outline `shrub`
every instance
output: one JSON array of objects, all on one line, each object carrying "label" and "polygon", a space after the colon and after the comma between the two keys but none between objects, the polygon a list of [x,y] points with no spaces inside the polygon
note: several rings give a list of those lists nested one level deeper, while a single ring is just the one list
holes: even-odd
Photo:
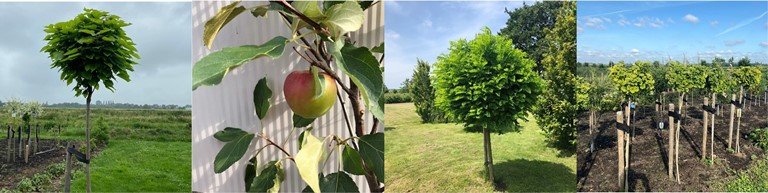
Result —
[{"label": "shrub", "polygon": [[754,130],[748,135],[748,139],[752,140],[755,145],[767,151],[768,151],[768,128],[758,128]]},{"label": "shrub", "polygon": [[764,192],[768,191],[768,159],[764,158],[756,161],[747,169],[738,172],[734,179],[729,180],[725,181],[722,185],[722,191],[735,192]]},{"label": "shrub", "polygon": [[412,98],[410,94],[408,93],[401,93],[391,92],[389,93],[385,93],[384,97],[385,99],[385,103],[389,104],[390,103],[403,103],[412,102]]}]

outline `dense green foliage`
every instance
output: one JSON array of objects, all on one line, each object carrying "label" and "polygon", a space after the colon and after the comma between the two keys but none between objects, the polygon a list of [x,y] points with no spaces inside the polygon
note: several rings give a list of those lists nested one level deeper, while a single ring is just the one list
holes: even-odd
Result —
[{"label": "dense green foliage", "polygon": [[413,99],[412,98],[410,93],[398,93],[390,92],[384,94],[384,99],[386,104],[395,103],[403,103],[412,102]]},{"label": "dense green foliage", "polygon": [[435,90],[432,84],[430,76],[431,71],[430,64],[423,60],[417,59],[417,65],[410,80],[408,88],[413,99],[417,114],[419,115],[424,123],[447,122],[447,120],[444,112],[439,109],[435,104]]},{"label": "dense green foliage", "polygon": [[[517,8],[514,11],[504,10],[510,17],[506,22],[506,26],[500,30],[499,35],[504,36],[512,40],[514,47],[528,54],[528,58],[532,60],[536,63],[535,71],[540,71],[543,67],[543,63],[544,55],[547,51],[545,42],[549,39],[545,30],[553,28],[558,18],[555,16],[563,5],[563,2],[557,1],[544,1],[540,2],[536,2],[532,5],[528,5],[524,3],[523,7]],[[572,35],[576,36],[575,31]]]},{"label": "dense green foliage", "polygon": [[710,70],[706,80],[706,86],[708,91],[715,93],[724,95],[729,93],[733,93],[736,85],[736,83],[731,77],[730,72],[721,67],[717,65],[710,69]]},{"label": "dense green foliage", "polygon": [[87,97],[91,93],[99,88],[99,82],[106,88],[113,91],[114,82],[116,79],[115,75],[126,81],[130,81],[128,71],[133,71],[134,59],[139,59],[135,45],[122,28],[131,25],[124,21],[118,16],[94,9],[84,9],[84,13],[78,15],[72,20],[49,25],[45,27],[47,45],[43,47],[40,51],[48,53],[53,62],[50,67],[57,68],[61,71],[61,79],[66,81],[68,85],[75,81],[74,90],[77,96]]},{"label": "dense green foliage", "polygon": [[768,192],[768,158],[763,158],[753,162],[748,169],[743,170],[736,173],[736,176],[732,179],[724,181],[721,185],[725,191],[730,192]]},{"label": "dense green foliage", "polygon": [[547,38],[544,50],[542,62],[543,68],[542,76],[545,82],[542,94],[538,96],[538,100],[533,112],[539,125],[550,142],[563,149],[571,150],[576,148],[576,126],[577,122],[576,113],[586,105],[589,86],[580,82],[575,75],[576,71],[576,6],[574,1],[564,1],[562,6],[556,13],[556,21],[552,28],[544,30]]},{"label": "dense green foliage", "polygon": [[755,128],[748,136],[748,138],[757,146],[764,149],[764,150],[768,151],[768,128]]},{"label": "dense green foliage", "polygon": [[684,93],[688,93],[695,89],[703,89],[705,85],[707,76],[706,71],[702,68],[696,67],[692,65],[681,64],[673,61],[668,64],[669,68],[665,76],[668,81],[671,88],[678,92]]},{"label": "dense green foliage", "polygon": [[762,71],[757,67],[753,67],[748,66],[742,67],[734,70],[732,74],[734,78],[738,85],[742,86],[745,90],[747,92],[757,93],[761,90],[760,85],[763,78]]},{"label": "dense green foliage", "polygon": [[513,47],[512,42],[504,37],[492,35],[490,29],[484,28],[473,40],[469,41],[462,39],[450,43],[449,53],[440,55],[435,66],[434,76],[436,92],[436,105],[446,112],[451,117],[469,127],[476,127],[487,128],[492,131],[501,133],[505,129],[517,124],[519,119],[525,119],[527,112],[531,110],[541,90],[541,80],[533,70],[534,62],[525,58],[525,53]]},{"label": "dense green foliage", "polygon": [[[64,174],[66,167],[65,163],[56,163],[48,166],[43,172],[35,173],[32,177],[24,178],[16,185],[16,190],[22,192],[53,192],[57,187],[53,187],[55,179]],[[0,190],[1,193],[4,190]]]},{"label": "dense green foliage", "polygon": [[625,97],[630,98],[635,98],[642,93],[649,93],[654,90],[654,86],[655,82],[651,74],[648,69],[648,63],[637,61],[634,65],[627,67],[621,60],[618,64],[609,68],[609,76],[613,83],[615,89]]}]

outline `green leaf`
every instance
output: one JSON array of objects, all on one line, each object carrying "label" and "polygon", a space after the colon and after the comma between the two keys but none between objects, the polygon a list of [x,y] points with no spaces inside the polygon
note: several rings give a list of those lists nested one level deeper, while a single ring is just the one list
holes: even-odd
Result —
[{"label": "green leaf", "polygon": [[344,44],[343,41],[338,41],[332,46],[333,53],[332,53],[336,60],[335,62],[339,69],[350,77],[354,84],[360,88],[368,110],[377,118],[382,121],[384,121],[384,103],[382,95],[383,95],[383,81],[382,72],[376,59],[370,51],[364,47],[356,48],[350,44]]},{"label": "green leaf", "polygon": [[205,85],[207,86],[219,84],[228,71],[254,59],[265,56],[276,58],[282,56],[287,38],[279,36],[261,45],[251,45],[225,48],[219,51],[209,54],[196,63],[193,68],[193,73],[192,77],[193,81],[193,90],[200,86]]},{"label": "green leaf", "polygon": [[343,167],[344,171],[345,171],[351,174],[360,175],[365,175],[365,171],[363,167],[362,160],[359,153],[354,149],[348,145],[345,145],[343,150],[342,153]]},{"label": "green leaf", "polygon": [[248,192],[250,191],[251,187],[256,176],[257,170],[256,165],[257,167],[257,159],[255,156],[250,159],[248,164],[246,167],[245,172],[245,176],[244,180],[245,184],[245,191]]},{"label": "green leaf", "polygon": [[356,184],[349,175],[343,172],[338,172],[334,173],[325,176],[322,179],[320,186],[322,192],[360,192]]},{"label": "green leaf", "polygon": [[359,0],[358,2],[362,9],[365,10],[369,8],[371,6],[372,6],[374,1],[370,0]]},{"label": "green leaf", "polygon": [[251,14],[255,17],[266,17],[267,12],[270,10],[270,5],[268,4],[266,5],[258,6],[251,8]]},{"label": "green leaf", "polygon": [[360,154],[365,163],[368,168],[372,169],[374,173],[377,177],[380,182],[384,183],[384,133],[377,133],[376,134],[360,136],[360,140],[359,147]]},{"label": "green leaf", "polygon": [[324,16],[322,12],[320,11],[319,6],[317,2],[317,0],[307,0],[305,1],[295,1],[291,3],[294,8],[309,18],[315,21],[322,19]]},{"label": "green leaf", "polygon": [[241,2],[237,1],[229,5],[222,7],[216,15],[205,23],[203,35],[204,45],[210,49],[211,45],[217,34],[224,26],[241,13],[245,11],[245,7],[241,6],[236,6]]},{"label": "green leaf", "polygon": [[[364,19],[364,15],[363,10],[357,2],[353,1],[347,1],[340,4],[336,4],[325,10],[325,14],[326,18],[320,22],[320,23],[329,28],[330,32],[336,37],[338,37],[343,34],[349,32],[358,30],[362,26]],[[341,38],[335,38],[337,41]]]},{"label": "green leaf", "polygon": [[294,159],[298,170],[301,177],[308,185],[310,187],[317,193],[321,190],[319,186],[320,181],[318,177],[319,171],[319,163],[325,151],[323,147],[323,143],[317,138],[307,131],[304,132],[303,146],[295,156]]},{"label": "green leaf", "polygon": [[227,169],[233,164],[239,160],[245,153],[250,145],[251,141],[255,135],[253,134],[247,134],[227,143],[219,152],[216,156],[214,162],[214,169],[215,173],[221,173]]},{"label": "green leaf", "polygon": [[371,49],[371,52],[380,53],[384,53],[384,43],[383,41],[380,45],[376,46]]},{"label": "green leaf", "polygon": [[256,85],[253,92],[253,100],[255,108],[256,113],[259,119],[263,119],[266,115],[269,108],[270,108],[270,104],[269,100],[272,95],[272,91],[267,85],[266,80],[266,76],[265,78],[260,79]]},{"label": "green leaf", "polygon": [[249,192],[266,192],[275,193],[279,192],[280,187],[280,183],[284,180],[284,173],[281,162],[272,161],[267,163],[267,167],[262,170],[259,175],[257,175],[251,188]]},{"label": "green leaf", "polygon": [[243,136],[248,134],[248,133],[238,128],[228,127],[227,127],[223,130],[219,131],[214,134],[214,138],[218,139],[219,141],[226,142],[230,142],[238,139]]},{"label": "green leaf", "polygon": [[299,116],[301,115],[294,114],[293,117],[293,123],[294,127],[298,128],[305,127],[311,124],[315,119],[315,118],[310,119]]},{"label": "green leaf", "polygon": [[313,98],[321,97],[323,94],[325,90],[325,81],[324,76],[320,75],[318,67],[312,66],[310,68],[310,72],[311,72],[314,78],[313,77],[313,82],[314,94]]}]

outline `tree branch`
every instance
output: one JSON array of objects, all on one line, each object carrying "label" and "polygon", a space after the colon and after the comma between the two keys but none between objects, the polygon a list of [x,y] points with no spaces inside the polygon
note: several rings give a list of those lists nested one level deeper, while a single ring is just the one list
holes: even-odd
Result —
[{"label": "tree branch", "polygon": [[305,15],[297,10],[285,0],[282,0],[278,1],[271,1],[277,3],[284,7],[296,15],[302,20],[312,26],[317,32],[330,37],[330,32],[323,28],[316,22],[309,18]]}]

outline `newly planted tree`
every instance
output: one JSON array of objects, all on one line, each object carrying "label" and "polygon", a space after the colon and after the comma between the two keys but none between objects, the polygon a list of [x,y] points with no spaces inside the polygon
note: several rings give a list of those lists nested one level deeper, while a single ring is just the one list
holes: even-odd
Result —
[{"label": "newly planted tree", "polygon": [[518,120],[525,120],[527,114],[536,102],[537,97],[541,92],[542,81],[533,70],[535,63],[525,58],[525,53],[513,47],[511,40],[498,36],[492,35],[489,28],[485,28],[470,41],[462,39],[450,43],[449,53],[440,55],[435,65],[434,76],[436,92],[436,104],[452,118],[468,127],[482,128],[484,137],[485,169],[489,179],[493,182],[493,165],[490,136],[490,132],[503,133],[510,130],[519,131]]},{"label": "newly planted tree", "polygon": [[[209,49],[218,32],[235,17],[249,10],[255,18],[266,17],[270,12],[279,15],[291,31],[291,38],[278,36],[260,45],[251,45],[224,48],[202,58],[193,66],[193,91],[203,86],[214,86],[220,84],[228,72],[248,62],[262,57],[281,58],[286,45],[294,44],[293,51],[310,65],[308,70],[294,71],[288,75],[282,88],[284,97],[293,113],[293,126],[285,141],[289,141],[297,128],[304,131],[298,136],[299,152],[293,153],[285,150],[285,143],[277,144],[267,134],[263,126],[259,132],[251,133],[239,128],[228,127],[214,134],[215,138],[225,144],[215,157],[213,169],[215,173],[223,173],[245,156],[249,147],[262,140],[266,145],[258,147],[256,153],[251,155],[244,174],[245,191],[262,192],[278,192],[285,177],[283,165],[288,161],[294,162],[301,177],[308,186],[303,191],[326,192],[356,192],[361,190],[349,175],[364,176],[371,192],[384,192],[383,134],[377,131],[379,122],[383,120],[383,97],[384,89],[381,64],[382,58],[377,59],[373,53],[383,53],[383,44],[372,48],[357,46],[351,41],[349,32],[357,31],[365,20],[363,11],[375,3],[370,1],[328,1],[321,4],[316,1],[274,1],[248,8],[235,2],[221,8],[215,16],[206,22],[203,37],[204,43]],[[343,113],[350,137],[344,138],[334,134],[319,138],[312,134],[313,128],[308,126],[317,118],[324,116],[337,101],[341,101],[342,111],[346,109],[345,104],[352,105],[353,122]],[[269,76],[257,81],[253,93],[253,100],[257,118],[265,119],[273,100],[273,88],[268,87]],[[274,146],[284,157],[260,164],[257,157],[265,148]],[[340,156],[339,164],[344,163],[336,172],[325,175],[320,171],[328,166],[327,161],[334,152]],[[366,110],[374,116],[372,129],[367,130],[363,121]],[[348,85],[332,67],[339,69],[351,79]],[[349,104],[341,100],[342,96],[348,97]]]},{"label": "newly planted tree", "polygon": [[[114,83],[118,77],[126,81],[131,81],[128,72],[133,71],[133,66],[139,58],[135,45],[130,37],[128,37],[123,28],[130,25],[118,16],[94,9],[84,9],[84,12],[78,15],[72,20],[49,25],[44,30],[47,34],[44,39],[49,42],[40,50],[47,53],[52,61],[51,68],[57,68],[61,73],[61,80],[66,81],[67,85],[74,85],[75,96],[83,96],[86,100],[86,159],[91,160],[90,125],[90,105],[93,93],[102,86],[109,90],[114,92]],[[90,173],[90,164],[86,164],[86,191],[91,192]]]},{"label": "newly planted tree", "polygon": [[[760,83],[762,79],[762,72],[757,67],[743,66],[739,68],[734,70],[732,74],[736,82],[739,87],[739,94],[737,110],[737,116],[738,120],[736,126],[736,142],[735,153],[740,154],[740,127],[741,113],[742,109],[745,104],[745,88],[749,92],[754,93],[759,92],[760,88]],[[730,143],[730,134],[729,136],[729,145]]]},{"label": "newly planted tree", "polygon": [[[717,102],[718,95],[722,95],[723,97],[727,97],[727,94],[732,93],[734,89],[735,85],[735,81],[731,77],[730,72],[726,71],[724,68],[719,65],[714,65],[707,77],[706,82],[706,87],[709,92],[711,92],[711,105],[708,106],[714,111],[715,106]],[[714,141],[715,119],[715,112],[710,112],[711,116],[710,141],[710,158],[714,158]],[[702,155],[706,154],[705,150]]]},{"label": "newly planted tree", "polygon": [[[671,148],[674,145],[674,161],[671,157],[668,165],[670,169],[673,168],[672,162],[674,162],[675,167],[676,178],[679,184],[679,141],[681,122],[684,116],[681,113],[685,107],[683,102],[687,92],[688,93],[695,89],[703,89],[706,82],[706,75],[702,68],[698,68],[691,65],[679,64],[681,63],[673,61],[668,64],[669,69],[666,74],[666,78],[669,82],[670,87],[679,93],[678,102],[678,107],[676,124],[676,128],[670,128],[670,132],[674,131],[674,144],[669,144]],[[670,135],[671,139],[672,135]]]}]

